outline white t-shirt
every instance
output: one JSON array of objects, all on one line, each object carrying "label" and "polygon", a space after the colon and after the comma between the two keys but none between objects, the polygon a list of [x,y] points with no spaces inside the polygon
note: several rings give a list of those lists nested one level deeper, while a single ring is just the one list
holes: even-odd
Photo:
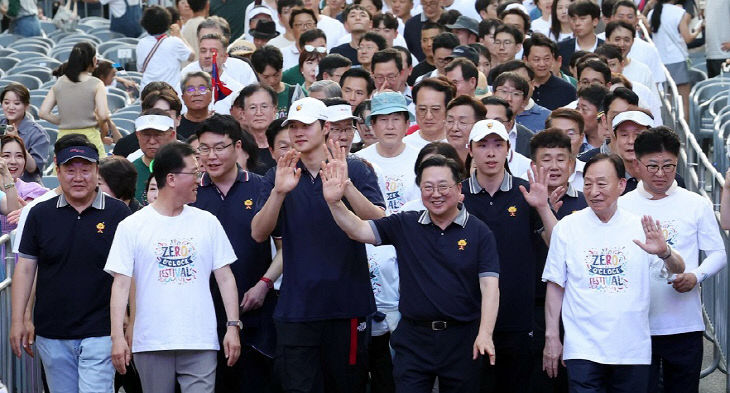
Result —
[{"label": "white t-shirt", "polygon": [[578,191],[583,192],[584,186],[584,181],[583,174],[584,168],[586,163],[580,160],[575,159],[575,167],[574,171],[569,178],[569,182],[574,189]]},{"label": "white t-shirt", "polygon": [[527,172],[531,169],[531,165],[532,161],[530,159],[519,153],[511,150],[508,159],[508,165],[510,170],[514,176],[524,179],[529,181]]},{"label": "white t-shirt", "polygon": [[[685,272],[691,272],[698,268],[699,250],[709,251],[718,250],[725,251],[711,202],[697,194],[673,185],[668,192],[668,196],[657,200],[651,200],[651,194],[645,191],[643,183],[640,182],[635,190],[619,198],[619,206],[636,214],[649,215],[660,222],[668,244],[683,257],[685,264]],[[663,335],[683,333],[705,330],[702,313],[699,284],[688,293],[680,293],[667,284],[666,278],[661,276],[661,265],[651,271],[651,303],[649,316],[652,335]]]},{"label": "white t-shirt", "polygon": [[[682,7],[671,4],[663,4],[660,20],[660,26],[657,32],[652,35],[653,40],[657,48],[662,48],[659,54],[663,64],[673,64],[685,61],[688,57],[688,49],[684,40],[679,31],[679,25],[686,11]],[[653,14],[653,10],[646,16],[650,21]]]},{"label": "white t-shirt", "polygon": [[661,107],[661,102],[657,92],[642,84],[634,80],[630,80],[632,84],[632,90],[636,93],[639,98],[639,106],[650,110],[654,118],[654,126],[659,126],[663,125]]},{"label": "white t-shirt", "polygon": [[565,289],[562,307],[562,319],[565,329],[563,359],[583,359],[603,364],[626,365],[651,364],[651,347],[649,321],[650,286],[649,282],[650,266],[655,263],[662,265],[661,260],[645,252],[633,242],[634,238],[644,242],[645,237],[639,217],[619,208],[608,223],[603,223],[589,207],[569,215],[558,222],[553,231],[542,280],[554,282]]},{"label": "white t-shirt", "polygon": [[274,38],[268,41],[267,45],[271,45],[275,46],[283,51],[283,48],[287,47],[291,45],[295,45],[295,42],[293,40],[289,40],[285,37],[284,33],[281,33],[281,34]]},{"label": "white t-shirt", "polygon": [[[241,86],[246,86],[258,82],[254,71],[249,64],[242,60],[236,58],[228,57],[223,65],[220,77],[221,81],[229,88],[233,90]],[[196,61],[187,65],[181,72],[181,77],[183,77],[189,73],[202,71],[199,62]]]},{"label": "white t-shirt", "polygon": [[110,13],[113,17],[117,18],[121,18],[126,12],[127,4],[131,6],[140,4],[140,0],[128,0],[126,5],[124,0],[98,0],[103,5],[109,4]]},{"label": "white t-shirt", "polygon": [[[189,58],[192,51],[179,37],[168,37],[164,39],[150,59],[141,81],[140,86],[140,91],[149,83],[155,81],[164,81],[171,85],[179,95],[181,95],[180,80],[181,67]],[[154,36],[147,36],[139,40],[136,49],[137,63],[141,69],[145,60],[157,41]]]},{"label": "white t-shirt", "polygon": [[533,33],[540,33],[546,36],[550,37],[551,18],[547,21],[540,17],[531,21],[531,29]]},{"label": "white t-shirt", "polygon": [[[419,130],[411,134],[404,137],[402,141],[419,151],[428,144],[432,142],[427,140],[422,137]],[[447,142],[446,138],[433,142]]]},{"label": "white t-shirt", "polygon": [[300,54],[298,49],[296,45],[292,43],[292,45],[282,48],[281,50],[283,57],[283,71],[285,71],[292,67],[297,66],[298,64]]},{"label": "white t-shirt", "polygon": [[625,66],[622,73],[625,77],[632,81],[632,84],[635,81],[640,83],[646,87],[656,89],[654,86],[656,85],[650,69],[649,67],[637,60],[631,59],[628,65]]},{"label": "white t-shirt", "polygon": [[653,78],[656,83],[661,83],[666,81],[666,77],[664,73],[663,64],[657,48],[653,45],[642,39],[636,37],[632,46],[628,54],[628,57],[633,60],[637,60],[646,65],[650,68]]},{"label": "white t-shirt", "polygon": [[[398,34],[394,39],[393,42],[393,46],[399,46],[406,47],[407,49],[407,44],[402,34]],[[337,46],[341,45],[345,43],[349,43],[352,39],[352,35],[348,32],[347,34],[336,40],[335,46]],[[416,63],[413,64],[417,64],[417,61]]]},{"label": "white t-shirt", "polygon": [[185,205],[181,214],[172,217],[161,215],[151,206],[147,206],[119,223],[104,270],[111,274],[116,273],[135,278],[136,289],[136,314],[132,352],[168,350],[219,350],[216,318],[210,288],[210,276],[213,271],[233,263],[237,259],[232,247],[219,221],[209,212]]},{"label": "white t-shirt", "polygon": [[26,206],[22,208],[16,230],[15,239],[14,237],[12,246],[13,250],[13,253],[19,253],[19,247],[23,232],[25,223],[27,219],[30,209],[39,203],[44,201],[49,200],[59,195],[54,187],[54,189],[50,190],[42,195],[29,202]]},{"label": "white t-shirt", "polygon": [[[457,10],[463,15],[479,21],[483,20],[480,15],[476,10],[474,0],[454,0],[450,6],[445,7],[446,10]],[[416,14],[411,13],[415,16]]]},{"label": "white t-shirt", "polygon": [[328,51],[335,47],[336,37],[340,37],[347,34],[343,24],[338,20],[325,15],[320,15],[317,24],[317,28],[321,29],[325,34],[327,38],[327,47]]},{"label": "white t-shirt", "polygon": [[416,177],[414,172],[414,168],[419,152],[420,151],[406,144],[405,148],[402,153],[395,157],[384,157],[377,152],[377,148],[378,142],[355,153],[356,156],[366,160],[372,164],[378,178],[378,184],[384,197],[386,206],[386,214],[390,215],[399,212],[401,207],[407,202],[413,199],[418,199],[421,195],[420,190],[415,182]]}]

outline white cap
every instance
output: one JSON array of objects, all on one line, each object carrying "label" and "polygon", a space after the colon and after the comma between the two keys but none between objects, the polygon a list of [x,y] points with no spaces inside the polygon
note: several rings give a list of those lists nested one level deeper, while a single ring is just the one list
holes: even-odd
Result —
[{"label": "white cap", "polygon": [[630,121],[643,126],[650,127],[652,126],[654,122],[652,118],[648,115],[643,112],[639,111],[627,111],[619,114],[614,117],[612,124],[612,128],[615,130],[621,124],[626,121]]},{"label": "white cap", "polygon": [[348,119],[357,119],[352,113],[352,107],[348,104],[340,104],[336,105],[328,106],[325,114],[327,122],[335,122]]},{"label": "white cap", "polygon": [[321,101],[311,97],[307,97],[300,99],[291,104],[287,118],[281,125],[285,126],[291,121],[299,121],[308,125],[313,123],[318,120],[327,120],[327,106]]},{"label": "white cap", "polygon": [[479,141],[492,134],[496,134],[502,139],[509,142],[508,132],[502,123],[498,121],[489,119],[487,120],[480,120],[474,124],[470,133],[469,140],[469,144],[473,141]]},{"label": "white cap", "polygon": [[524,5],[520,3],[511,3],[505,7],[505,11],[508,10],[516,8],[520,10],[526,14],[527,15],[529,15],[529,13]]},{"label": "white cap", "polygon": [[167,116],[159,115],[144,115],[139,117],[135,121],[135,131],[141,131],[147,129],[152,129],[160,131],[167,131],[174,127],[174,123],[173,119]]},{"label": "white cap", "polygon": [[273,14],[270,8],[266,6],[260,5],[262,6],[254,6],[251,11],[250,18],[252,18],[258,15],[263,14],[269,15],[273,20]]}]

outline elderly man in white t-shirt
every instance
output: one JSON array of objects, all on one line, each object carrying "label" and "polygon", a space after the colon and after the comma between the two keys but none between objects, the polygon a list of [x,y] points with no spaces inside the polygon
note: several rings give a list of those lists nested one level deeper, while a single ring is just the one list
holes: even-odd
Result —
[{"label": "elderly man in white t-shirt", "polygon": [[[643,131],[635,140],[634,149],[638,162],[638,176],[641,180],[634,191],[627,193],[619,199],[619,206],[637,214],[650,214],[661,222],[668,243],[686,258],[686,273],[678,274],[673,280],[672,285],[667,285],[661,270],[652,270],[650,277],[651,304],[649,314],[649,321],[652,337],[652,366],[649,392],[658,392],[660,366],[666,392],[698,392],[702,365],[703,337],[705,329],[703,318],[699,284],[726,267],[726,251],[719,230],[711,201],[699,195],[677,186],[675,178],[681,142],[676,134],[664,126]],[[701,249],[706,257],[699,263],[699,253]]]},{"label": "elderly man in white t-shirt", "polygon": [[213,66],[213,51],[217,52],[216,61],[220,79],[229,89],[236,90],[253,83],[257,83],[257,79],[253,70],[249,64],[239,59],[233,58],[229,58],[226,49],[228,45],[227,39],[221,35],[217,34],[207,34],[200,37],[198,52],[198,61],[190,64],[183,68],[180,76],[183,77],[189,73],[201,71],[211,73]]},{"label": "elderly man in white t-shirt", "polygon": [[[564,218],[553,228],[549,251],[542,280],[547,283],[546,306],[546,338],[542,366],[551,378],[557,376],[559,362],[562,358],[567,368],[570,392],[643,392],[647,391],[651,358],[651,343],[649,323],[650,273],[655,266],[664,272],[664,279],[684,271],[684,260],[667,244],[658,221],[649,216],[640,217],[618,207],[617,201],[626,186],[623,162],[617,155],[598,154],[586,164],[584,172],[584,194],[589,208],[578,211]],[[560,338],[560,323],[561,313],[565,332],[563,348]]]}]

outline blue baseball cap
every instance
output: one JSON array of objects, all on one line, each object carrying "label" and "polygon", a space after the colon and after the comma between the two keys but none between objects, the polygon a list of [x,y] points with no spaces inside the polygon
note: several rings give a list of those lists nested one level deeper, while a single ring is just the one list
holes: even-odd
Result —
[{"label": "blue baseball cap", "polygon": [[71,160],[75,158],[81,158],[91,162],[98,162],[99,158],[98,152],[96,148],[85,146],[70,146],[60,151],[56,156],[56,160],[58,165],[62,165]]},{"label": "blue baseball cap", "polygon": [[408,113],[408,118],[409,122],[415,121],[415,117],[412,112],[408,109],[408,105],[406,101],[405,96],[401,93],[391,91],[375,94],[371,100],[371,113],[366,117],[365,121],[368,126],[371,125],[371,120],[373,116],[380,115],[384,115],[399,112],[404,112]]}]

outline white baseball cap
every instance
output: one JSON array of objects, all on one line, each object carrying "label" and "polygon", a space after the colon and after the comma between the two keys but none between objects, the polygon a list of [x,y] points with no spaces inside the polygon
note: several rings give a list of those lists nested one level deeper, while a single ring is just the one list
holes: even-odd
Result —
[{"label": "white baseball cap", "polygon": [[163,132],[168,130],[174,127],[174,123],[173,119],[167,116],[159,115],[144,115],[139,117],[135,121],[135,130],[140,131],[148,129],[152,129]]},{"label": "white baseball cap", "polygon": [[475,123],[473,126],[469,136],[469,144],[473,141],[479,141],[492,134],[496,134],[502,139],[509,142],[508,134],[506,129],[502,123],[496,120],[487,119],[489,120],[481,120]]},{"label": "white baseball cap", "polygon": [[613,131],[621,124],[627,121],[630,121],[643,126],[650,127],[654,124],[653,120],[650,116],[643,112],[639,111],[626,111],[621,113],[614,117],[612,124]]},{"label": "white baseball cap", "polygon": [[281,125],[286,126],[291,121],[299,121],[305,124],[311,124],[318,120],[327,120],[327,106],[321,101],[311,97],[307,97],[300,99],[291,104],[287,118]]},{"label": "white baseball cap", "polygon": [[327,106],[325,114],[327,122],[335,122],[348,119],[357,119],[352,113],[352,107],[348,104],[339,104],[337,105]]}]

